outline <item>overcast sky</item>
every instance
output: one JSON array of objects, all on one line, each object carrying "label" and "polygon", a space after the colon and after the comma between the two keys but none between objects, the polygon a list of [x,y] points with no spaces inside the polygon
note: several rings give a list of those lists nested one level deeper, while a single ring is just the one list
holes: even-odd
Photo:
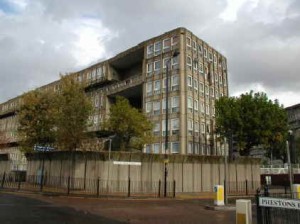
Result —
[{"label": "overcast sky", "polygon": [[228,61],[230,95],[236,95],[252,90],[266,92],[271,99],[278,99],[281,104],[288,106],[299,103],[300,87],[300,0],[217,0],[213,1],[203,0],[96,0],[0,0],[0,102],[8,100],[29,90],[59,79],[59,73],[72,72],[96,62],[104,60],[145,40],[178,27],[185,27],[226,56]]}]

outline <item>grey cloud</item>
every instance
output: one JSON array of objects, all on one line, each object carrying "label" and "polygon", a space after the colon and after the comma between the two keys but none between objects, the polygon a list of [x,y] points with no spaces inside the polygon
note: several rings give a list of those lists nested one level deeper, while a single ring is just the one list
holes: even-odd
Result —
[{"label": "grey cloud", "polygon": [[[12,21],[0,22],[0,29],[9,33],[4,37],[0,35],[0,46],[4,45],[3,49],[10,52],[7,57],[0,53],[0,65],[7,74],[16,74],[23,83],[29,79],[35,80],[36,85],[55,79],[58,71],[65,71],[75,66],[75,60],[69,51],[71,42],[75,40],[70,30],[64,30],[62,25],[65,21],[85,17],[93,17],[101,19],[103,25],[113,33],[118,35],[111,39],[105,39],[101,40],[104,44],[108,55],[112,55],[135,45],[144,40],[180,26],[184,26],[213,46],[228,58],[230,92],[233,93],[249,86],[253,83],[260,83],[271,92],[282,91],[298,91],[300,81],[297,74],[300,69],[300,64],[298,60],[300,52],[300,31],[298,27],[300,22],[300,1],[287,0],[283,2],[289,6],[282,13],[279,20],[277,14],[278,6],[276,2],[268,5],[262,0],[258,4],[256,8],[248,3],[242,6],[237,15],[237,20],[233,22],[225,22],[218,17],[226,7],[226,0],[210,1],[183,1],[179,0],[175,1],[170,0],[162,1],[129,0],[125,1],[109,0],[88,0],[84,1],[78,0],[69,1],[55,0],[42,0],[34,4],[31,10],[38,9],[38,12],[30,13],[37,16],[34,21],[28,18],[21,22]],[[17,88],[18,83],[7,77],[12,83],[3,86],[12,86]],[[36,45],[37,39],[43,39],[47,43]],[[3,91],[1,86],[1,97],[11,90]],[[15,61],[19,62],[18,69],[13,66]],[[60,50],[55,47],[61,45]],[[29,73],[25,77],[24,72]],[[265,16],[267,21],[263,21]]]}]

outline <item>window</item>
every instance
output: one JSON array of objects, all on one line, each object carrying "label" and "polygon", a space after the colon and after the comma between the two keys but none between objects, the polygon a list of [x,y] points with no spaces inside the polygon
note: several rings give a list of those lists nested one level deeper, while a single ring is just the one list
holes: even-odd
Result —
[{"label": "window", "polygon": [[187,153],[190,154],[192,154],[193,143],[192,142],[188,142],[188,149]]},{"label": "window", "polygon": [[194,89],[197,90],[198,90],[198,80],[196,79],[194,79]]},{"label": "window", "polygon": [[146,86],[147,96],[151,96],[152,94],[152,82],[147,82],[147,88]]},{"label": "window", "polygon": [[154,46],[155,45],[151,44],[147,46],[147,54],[148,56],[153,54],[154,50]]},{"label": "window", "polygon": [[198,136],[199,130],[199,122],[195,122],[195,134],[196,132]]},{"label": "window", "polygon": [[201,123],[201,133],[204,134],[205,132],[205,123]]},{"label": "window", "polygon": [[217,57],[215,53],[214,55],[214,62],[216,65],[217,61]]},{"label": "window", "polygon": [[199,45],[198,48],[199,53],[202,54],[203,52],[203,50],[202,45]]},{"label": "window", "polygon": [[198,62],[196,61],[195,60],[193,64],[193,68],[196,72],[198,69]]},{"label": "window", "polygon": [[206,114],[209,115],[210,113],[210,108],[208,104],[206,104]]},{"label": "window", "polygon": [[172,98],[172,112],[179,112],[179,96],[175,96],[173,97]]},{"label": "window", "polygon": [[215,74],[215,82],[218,82],[218,74]]},{"label": "window", "polygon": [[154,125],[153,133],[155,136],[159,136],[160,134],[160,122],[156,122]]},{"label": "window", "polygon": [[194,110],[197,111],[198,111],[198,100],[194,100]]},{"label": "window", "polygon": [[172,142],[172,153],[179,153],[179,142]]},{"label": "window", "polygon": [[217,100],[219,98],[219,94],[218,90],[215,90],[215,96]]},{"label": "window", "polygon": [[201,62],[199,65],[199,70],[202,74],[204,70],[203,68],[203,64]]},{"label": "window", "polygon": [[200,92],[203,93],[204,93],[204,85],[201,81],[199,84],[200,88]]},{"label": "window", "polygon": [[177,118],[175,119],[171,119],[171,123],[172,135],[178,135],[179,133],[179,119]]},{"label": "window", "polygon": [[209,52],[209,61],[212,61],[213,60],[213,56],[211,52]]},{"label": "window", "polygon": [[193,50],[197,51],[195,50],[197,50],[197,45],[196,41],[193,41]]},{"label": "window", "polygon": [[154,101],[153,104],[153,109],[154,115],[159,115],[160,113],[160,101]]},{"label": "window", "polygon": [[200,108],[202,113],[204,113],[205,107],[203,102],[201,102],[201,107]]},{"label": "window", "polygon": [[222,75],[220,73],[219,78],[219,83],[222,84]]},{"label": "window", "polygon": [[100,78],[104,77],[103,76],[102,67],[98,67],[97,70],[97,76]]},{"label": "window", "polygon": [[153,63],[147,63],[147,73],[152,73],[153,69]]},{"label": "window", "polygon": [[193,77],[189,76],[187,78],[187,83],[188,87],[192,87],[192,78]]},{"label": "window", "polygon": [[172,45],[176,45],[178,42],[178,38],[179,40],[178,36],[173,36],[171,40],[172,44]]},{"label": "window", "polygon": [[166,58],[164,58],[163,61],[163,68],[167,68],[167,64],[170,70],[170,58],[168,57]]},{"label": "window", "polygon": [[156,80],[155,82],[154,80],[154,94],[160,94],[161,87],[160,82],[160,80]]},{"label": "window", "polygon": [[192,112],[193,110],[193,104],[192,97],[188,97],[187,99],[188,107],[188,112]]},{"label": "window", "polygon": [[188,122],[188,133],[189,135],[193,135],[193,120],[189,119],[188,120],[187,124]]},{"label": "window", "polygon": [[190,56],[187,56],[187,66],[191,68],[192,66],[192,60]]},{"label": "window", "polygon": [[210,87],[210,94],[213,98],[214,96],[214,88],[212,87]]},{"label": "window", "polygon": [[208,49],[204,48],[204,57],[207,58],[207,50]]},{"label": "window", "polygon": [[179,59],[179,55],[178,55],[174,57],[172,57],[172,66],[178,65]]},{"label": "window", "polygon": [[173,75],[172,78],[172,91],[176,91],[179,90],[179,76],[177,75]]},{"label": "window", "polygon": [[151,113],[152,111],[152,102],[146,102],[146,113]]},{"label": "window", "polygon": [[191,38],[189,37],[186,38],[187,46],[190,47],[191,47]]},{"label": "window", "polygon": [[151,153],[151,145],[147,144],[149,145],[146,145],[145,152],[147,153]]},{"label": "window", "polygon": [[206,132],[209,133],[210,133],[210,124],[208,122],[206,125]]},{"label": "window", "polygon": [[159,71],[161,67],[161,61],[155,61],[154,64],[154,71]]},{"label": "window", "polygon": [[[166,111],[166,98],[163,98],[162,103],[162,105],[163,113],[167,112]],[[170,113],[171,107],[171,100],[169,97],[168,104],[168,110]]]},{"label": "window", "polygon": [[159,153],[160,145],[160,143],[156,143],[154,144],[153,145],[153,152],[157,154]]},{"label": "window", "polygon": [[155,42],[154,45],[154,54],[157,55],[161,53],[162,44],[161,41],[157,41],[159,42]]},{"label": "window", "polygon": [[[162,135],[165,136],[166,134],[166,120],[162,120]],[[170,120],[167,121],[169,121],[168,124],[168,133],[170,133]]]},{"label": "window", "polygon": [[169,38],[165,39],[163,41],[163,49],[166,50],[170,49],[171,45],[171,39]]},{"label": "window", "polygon": [[195,154],[199,154],[199,144],[198,143],[194,143],[194,152]]},{"label": "window", "polygon": [[166,151],[165,148],[165,143],[162,143],[162,153],[165,154],[163,153],[168,153],[170,149],[171,144],[169,141]]},{"label": "window", "polygon": [[224,74],[223,78],[224,86],[227,86],[226,74]]},{"label": "window", "polygon": [[207,85],[205,85],[205,92],[208,97],[209,94],[209,86]]}]

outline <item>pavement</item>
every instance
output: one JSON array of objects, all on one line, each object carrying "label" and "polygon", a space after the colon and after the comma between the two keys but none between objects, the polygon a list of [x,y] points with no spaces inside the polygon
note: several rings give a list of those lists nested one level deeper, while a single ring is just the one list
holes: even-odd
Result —
[{"label": "pavement", "polygon": [[124,199],[116,198],[93,198],[58,196],[48,196],[37,194],[33,194],[21,192],[7,193],[0,191],[0,210],[1,224],[30,223],[73,223],[77,224],[84,223],[147,223],[196,223],[215,224],[220,223],[224,224],[229,223],[235,223],[235,211],[231,210],[225,210],[219,211],[211,210],[207,210],[205,206],[212,203],[212,199],[166,199],[148,198],[144,199],[128,198]]}]

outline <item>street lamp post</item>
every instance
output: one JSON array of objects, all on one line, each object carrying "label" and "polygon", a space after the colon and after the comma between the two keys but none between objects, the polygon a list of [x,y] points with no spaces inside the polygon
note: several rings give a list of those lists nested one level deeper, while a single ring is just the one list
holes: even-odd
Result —
[{"label": "street lamp post", "polygon": [[178,51],[174,51],[170,59],[166,63],[166,119],[165,126],[166,132],[165,139],[165,143],[164,162],[164,197],[168,196],[167,195],[167,185],[168,167],[168,158],[167,153],[169,142],[168,127],[169,121],[168,123],[169,115],[168,101],[169,89],[169,78],[170,74],[169,73],[171,61],[171,59],[179,55],[179,53]]},{"label": "street lamp post", "polygon": [[[290,151],[290,147],[289,147],[290,145],[288,139],[286,142],[287,157],[288,161],[288,170],[289,174],[290,190],[292,198],[294,197],[293,192],[293,183],[292,168],[291,164]],[[288,132],[289,138],[292,134],[292,132],[290,129]]]}]

